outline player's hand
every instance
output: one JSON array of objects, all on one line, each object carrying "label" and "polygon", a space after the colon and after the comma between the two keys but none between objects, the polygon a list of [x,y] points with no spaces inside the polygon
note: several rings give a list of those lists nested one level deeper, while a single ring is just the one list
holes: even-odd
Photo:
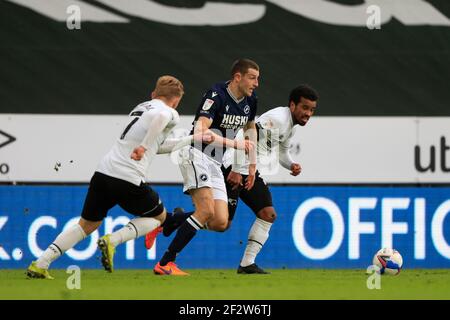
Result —
[{"label": "player's hand", "polygon": [[207,131],[200,133],[201,132],[193,134],[193,138],[195,142],[201,142],[207,144],[212,143],[215,139],[215,135],[212,131],[208,130]]},{"label": "player's hand", "polygon": [[253,188],[255,180],[255,175],[248,175],[246,179],[244,188],[247,190],[249,190]]},{"label": "player's hand", "polygon": [[301,164],[296,163],[293,163],[291,166],[291,173],[290,173],[292,176],[296,176],[300,174],[302,169],[300,165]]},{"label": "player's hand", "polygon": [[242,176],[241,174],[236,172],[230,171],[227,178],[227,182],[232,186],[232,190],[235,190],[242,186],[243,186],[242,179],[243,181]]},{"label": "player's hand", "polygon": [[254,142],[249,140],[234,140],[235,142],[234,148],[240,150],[245,150],[245,151],[247,154],[252,151],[254,150],[255,146]]},{"label": "player's hand", "polygon": [[136,161],[140,161],[143,157],[145,153],[146,150],[147,149],[142,146],[137,146],[133,151],[131,155],[131,158]]},{"label": "player's hand", "polygon": [[245,151],[247,154],[254,150],[255,149],[255,145],[253,141],[247,140],[245,140]]},{"label": "player's hand", "polygon": [[253,188],[256,176],[256,164],[250,164],[249,167],[249,174],[246,179],[244,188],[247,190],[249,190]]}]

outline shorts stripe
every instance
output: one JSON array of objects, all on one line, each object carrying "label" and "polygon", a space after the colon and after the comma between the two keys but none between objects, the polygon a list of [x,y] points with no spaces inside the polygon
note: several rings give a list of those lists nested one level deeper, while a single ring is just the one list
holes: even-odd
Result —
[{"label": "shorts stripe", "polygon": [[198,182],[197,173],[193,162],[191,161],[192,166],[194,170],[194,174],[196,182],[196,189],[198,189]]},{"label": "shorts stripe", "polygon": [[159,198],[158,203],[155,207],[148,211],[141,214],[141,216],[144,216],[149,214],[155,210],[160,206],[162,202],[161,203],[161,198],[160,200]]}]

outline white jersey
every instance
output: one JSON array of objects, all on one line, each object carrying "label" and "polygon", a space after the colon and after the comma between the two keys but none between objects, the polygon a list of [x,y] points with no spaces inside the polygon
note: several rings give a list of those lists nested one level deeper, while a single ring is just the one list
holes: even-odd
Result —
[{"label": "white jersey", "polygon": [[[289,107],[278,107],[268,111],[263,114],[256,120],[256,124],[259,136],[257,147],[257,168],[261,174],[269,174],[275,169],[274,165],[278,166],[278,162],[285,168],[289,170],[293,162],[289,154],[290,140],[295,133],[295,127]],[[223,165],[227,168],[231,165],[233,166],[232,170],[248,176],[248,158],[242,150],[227,149],[223,158]],[[240,132],[237,137],[243,139],[243,132]]]},{"label": "white jersey", "polygon": [[[118,178],[129,182],[138,185],[145,181],[146,173],[151,162],[158,151],[160,145],[164,142],[171,131],[178,123],[180,118],[176,110],[168,106],[161,100],[156,99],[144,102],[135,107],[129,115],[130,121],[123,131],[121,135],[112,148],[103,158],[97,167],[97,171],[112,177]],[[140,145],[144,146],[147,150],[142,159],[138,161],[131,159],[131,155],[134,149]]]}]

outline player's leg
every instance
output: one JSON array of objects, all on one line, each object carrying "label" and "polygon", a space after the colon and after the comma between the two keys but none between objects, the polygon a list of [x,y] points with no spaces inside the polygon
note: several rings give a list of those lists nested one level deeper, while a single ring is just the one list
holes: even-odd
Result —
[{"label": "player's leg", "polygon": [[209,164],[210,178],[213,191],[214,207],[214,214],[210,217],[205,225],[205,229],[219,232],[223,232],[227,230],[231,221],[229,220],[228,205],[228,199],[224,176],[220,167],[218,164],[211,162]]},{"label": "player's leg", "polygon": [[228,229],[231,222],[228,218],[228,206],[227,201],[224,200],[214,199],[214,214],[213,218],[209,219],[205,225],[205,229],[218,232],[223,232],[227,230]]},{"label": "player's leg", "polygon": [[223,175],[227,193],[228,201],[227,199],[228,209],[228,228],[232,227],[231,226],[232,221],[234,218],[239,200],[239,194],[243,187],[239,185],[236,189],[228,182],[227,181],[227,177],[231,170],[231,166],[227,167],[226,169],[223,165],[221,168]]},{"label": "player's leg", "polygon": [[51,263],[59,257],[65,252],[70,249],[97,229],[101,224],[109,209],[115,205],[114,201],[108,194],[105,185],[107,182],[107,177],[96,172],[91,179],[90,184],[83,208],[82,215],[78,223],[61,232],[56,238],[36,261],[32,262],[27,271],[27,275],[32,278],[52,278],[48,273],[48,269]]},{"label": "player's leg", "polygon": [[40,278],[53,279],[48,272],[48,269],[51,263],[58,258],[65,252],[70,249],[97,229],[101,222],[102,221],[96,222],[88,221],[81,218],[79,222],[60,233],[52,243],[47,248],[36,261],[33,261],[27,269],[27,276],[31,278]]},{"label": "player's leg", "polygon": [[247,245],[238,269],[238,273],[246,274],[253,273],[268,273],[256,265],[255,260],[262,247],[263,247],[268,238],[271,227],[276,218],[276,213],[272,203],[272,199],[271,194],[267,186],[261,177],[257,174],[254,187],[250,190],[244,190],[240,193],[241,199],[256,213],[256,218],[249,232]]},{"label": "player's leg", "polygon": [[187,275],[187,273],[181,271],[174,263],[176,257],[191,240],[194,237],[198,230],[202,229],[206,221],[208,221],[214,214],[214,203],[212,190],[208,187],[202,187],[197,189],[193,189],[189,191],[196,210],[191,216],[187,218],[185,222],[179,227],[175,236],[168,248],[154,269],[154,273],[160,275]]},{"label": "player's leg", "polygon": [[112,193],[115,193],[118,199],[118,204],[126,211],[136,216],[136,217],[130,220],[127,225],[112,233],[104,236],[98,240],[98,246],[102,254],[102,263],[106,271],[113,272],[113,259],[115,252],[115,248],[122,243],[135,239],[144,235],[150,231],[160,226],[166,217],[166,211],[158,195],[155,191],[145,184],[137,186],[122,180],[118,180],[114,185]]},{"label": "player's leg", "polygon": [[183,177],[183,191],[191,196],[193,202],[195,207],[195,212],[182,223],[164,255],[154,268],[154,273],[162,275],[185,275],[187,274],[178,269],[174,262],[176,257],[195,235],[197,231],[204,227],[204,223],[210,219],[214,214],[214,205],[211,176],[211,168],[210,164],[211,160],[200,151],[191,147],[187,147],[179,151],[179,165],[180,171]]},{"label": "player's leg", "polygon": [[[228,229],[231,223],[232,218],[230,219],[227,206],[228,203],[227,190],[222,172],[217,165],[210,163],[208,174],[204,173],[199,175],[200,179],[207,177],[207,179],[211,179],[212,189],[213,189],[214,209],[214,216],[205,224],[205,228],[214,231],[222,232]],[[164,235],[168,236],[184,222],[188,217],[195,212],[184,212],[178,208],[171,217],[164,222],[163,231]],[[235,203],[233,211],[234,216],[238,195],[239,193],[235,191],[233,194],[235,201],[231,201]],[[158,234],[161,230],[154,230],[152,235],[148,235],[149,240],[153,240],[154,236]],[[197,170],[201,170],[203,169],[197,165]],[[151,248],[147,246],[148,249]]]},{"label": "player's leg", "polygon": [[153,246],[158,235],[162,232],[165,237],[169,237],[176,229],[178,229],[187,218],[195,212],[193,211],[187,212],[186,213],[182,207],[178,207],[173,210],[173,213],[167,212],[166,218],[159,228],[158,227],[146,234],[144,242],[146,249],[150,250]]},{"label": "player's leg", "polygon": [[172,216],[171,214],[169,220],[167,217],[162,226],[163,227],[162,232],[164,236],[168,237],[190,216],[195,212],[193,211],[185,212],[183,208],[178,207],[173,210]]},{"label": "player's leg", "polygon": [[[206,167],[202,167],[201,160],[199,165],[197,165],[197,170],[192,160],[193,158],[192,148],[190,146],[184,148],[179,151],[179,165],[184,181],[184,192],[188,194],[188,190],[198,188],[199,186],[198,182],[199,178],[198,173],[206,173]],[[147,233],[145,237],[145,247],[150,250],[155,241],[158,234],[162,233],[168,237],[178,228],[182,225],[189,216],[193,214],[193,212],[186,212],[181,208],[175,208],[173,214],[167,212],[166,218],[161,226]]]},{"label": "player's leg", "polygon": [[247,245],[238,269],[238,273],[268,273],[256,265],[255,261],[257,256],[267,240],[269,236],[269,232],[274,220],[271,222],[264,218],[259,217],[273,217],[276,215],[275,211],[273,207],[266,207],[260,210],[259,210],[256,218],[249,232]]}]

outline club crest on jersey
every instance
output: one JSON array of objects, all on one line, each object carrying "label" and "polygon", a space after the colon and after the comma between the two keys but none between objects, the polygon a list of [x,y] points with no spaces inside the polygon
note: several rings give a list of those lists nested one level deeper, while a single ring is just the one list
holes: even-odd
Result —
[{"label": "club crest on jersey", "polygon": [[214,100],[210,99],[206,99],[203,105],[202,110],[206,110],[205,111],[209,110],[212,106],[214,102]]},{"label": "club crest on jersey", "polygon": [[206,174],[202,174],[201,173],[200,178],[203,182],[206,182],[208,180],[208,176]]},{"label": "club crest on jersey", "polygon": [[250,106],[248,105],[247,104],[244,108],[244,113],[247,114],[250,112]]}]

